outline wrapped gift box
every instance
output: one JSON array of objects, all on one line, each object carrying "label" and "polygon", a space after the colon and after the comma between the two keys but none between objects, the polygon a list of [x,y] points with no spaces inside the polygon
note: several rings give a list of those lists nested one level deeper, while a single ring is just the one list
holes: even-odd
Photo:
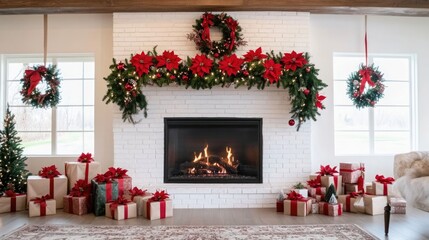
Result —
[{"label": "wrapped gift box", "polygon": [[307,199],[311,200],[312,205],[313,204],[317,203],[317,202],[316,198],[312,197],[308,197]]},{"label": "wrapped gift box", "polygon": [[319,204],[317,203],[312,203],[311,206],[311,213],[314,214],[318,214],[319,212]]},{"label": "wrapped gift box", "polygon": [[276,211],[279,212],[284,212],[284,201],[276,201]]},{"label": "wrapped gift box", "polygon": [[310,199],[298,200],[290,200],[286,199],[285,201],[284,199],[284,213],[285,215],[296,216],[306,216],[310,214],[312,206],[310,205],[312,204]]},{"label": "wrapped gift box", "polygon": [[92,187],[92,205],[94,212],[95,216],[100,216],[105,215],[105,204],[110,201],[116,200],[118,197],[118,182],[114,181],[115,182],[105,183],[99,183],[94,180],[91,181]]},{"label": "wrapped gift box", "polygon": [[323,202],[325,197],[325,195],[317,195],[315,196],[316,202]]},{"label": "wrapped gift box", "polygon": [[86,180],[86,183],[90,183],[91,179],[93,179],[96,175],[100,173],[101,167],[100,168],[100,163],[96,162],[87,163],[73,162],[66,162],[65,165],[65,175],[67,176],[68,180],[68,189],[71,189],[74,185],[79,179],[83,179]]},{"label": "wrapped gift box", "polygon": [[112,218],[116,220],[123,220],[127,219],[136,218],[137,216],[137,204],[134,202],[129,202],[125,204],[120,204],[116,206],[113,210],[109,206],[113,203],[106,203],[105,206],[105,216],[109,218]]},{"label": "wrapped gift box", "polygon": [[85,196],[80,197],[64,196],[64,201],[63,199],[64,205],[64,212],[70,213],[78,215],[88,214],[91,210],[90,205],[90,201],[91,201],[89,197],[83,197]]},{"label": "wrapped gift box", "polygon": [[365,213],[364,202],[362,196],[353,197],[349,195],[339,195],[338,198],[338,202],[343,204],[343,212],[347,212],[358,213],[360,212]]},{"label": "wrapped gift box", "polygon": [[170,199],[166,199],[162,201],[152,201],[148,198],[143,200],[143,216],[148,219],[150,220],[161,219],[168,217],[172,217],[173,215],[173,211],[172,200]]},{"label": "wrapped gift box", "polygon": [[404,198],[400,197],[395,197],[389,196],[388,199],[388,201],[392,207],[406,207],[406,200]]},{"label": "wrapped gift box", "polygon": [[364,201],[365,209],[365,213],[371,215],[375,215],[384,214],[384,207],[386,206],[387,202],[387,197],[385,196],[365,195],[364,196]]},{"label": "wrapped gift box", "polygon": [[358,191],[358,186],[357,184],[349,183],[343,183],[344,189],[344,194],[350,194],[348,193],[358,192],[359,190]]},{"label": "wrapped gift box", "polygon": [[393,185],[391,184],[387,184],[381,183],[374,181],[372,183],[372,187],[374,195],[380,195],[384,196],[391,195],[393,192]]},{"label": "wrapped gift box", "polygon": [[16,194],[18,195],[14,197],[10,197],[4,196],[0,197],[0,213],[12,212],[23,211],[26,209],[26,205],[27,203],[25,194]]},{"label": "wrapped gift box", "polygon": [[345,183],[357,183],[360,176],[362,176],[362,169],[364,169],[364,164],[362,163],[340,163],[340,174],[342,177],[342,181]]},{"label": "wrapped gift box", "polygon": [[308,196],[308,189],[296,189],[292,188],[292,189],[289,190],[291,191],[295,191],[295,192],[300,194],[305,198],[309,197]]},{"label": "wrapped gift box", "polygon": [[319,205],[319,214],[322,214],[330,216],[341,216],[343,211],[343,205],[342,203],[334,204],[330,204],[326,202],[320,202]]},{"label": "wrapped gift box", "polygon": [[392,206],[391,209],[390,213],[393,214],[406,214],[406,207],[394,206]]},{"label": "wrapped gift box", "polygon": [[315,187],[317,188],[312,187],[308,187],[308,195],[311,197],[315,197],[317,195],[324,195],[326,192],[326,187]]},{"label": "wrapped gift box", "polygon": [[336,194],[338,195],[342,194],[342,177],[341,175],[337,175],[333,176],[328,175],[326,176],[321,176],[321,184],[323,187],[330,188],[328,187],[332,184],[334,185],[336,190]]},{"label": "wrapped gift box", "polygon": [[143,196],[135,196],[130,200],[137,204],[137,216],[142,216],[143,214],[143,203],[145,199],[148,199],[152,197],[152,195],[151,193],[147,193]]},{"label": "wrapped gift box", "polygon": [[372,185],[368,186],[366,186],[366,191],[364,192],[368,195],[375,195],[374,192]]},{"label": "wrapped gift box", "polygon": [[48,199],[50,200],[46,200],[46,207],[40,207],[42,206],[38,203],[33,202],[35,201],[30,201],[29,204],[29,217],[39,216],[43,216],[52,215],[56,214],[56,200],[54,199]]},{"label": "wrapped gift box", "polygon": [[132,178],[128,176],[125,176],[121,178],[115,178],[114,181],[116,181],[118,184],[118,193],[120,196],[125,194],[127,190],[132,189]]},{"label": "wrapped gift box", "polygon": [[44,196],[48,194],[53,197],[56,201],[56,208],[63,208],[63,197],[67,195],[67,178],[65,175],[61,175],[52,179],[52,183],[50,178],[44,178],[40,176],[29,176],[27,180],[27,201],[34,198]]}]

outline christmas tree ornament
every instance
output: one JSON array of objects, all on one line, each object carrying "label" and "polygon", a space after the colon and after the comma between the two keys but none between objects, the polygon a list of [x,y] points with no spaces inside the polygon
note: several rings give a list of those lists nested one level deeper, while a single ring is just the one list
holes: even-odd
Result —
[{"label": "christmas tree ornament", "polygon": [[294,119],[290,119],[288,123],[290,127],[291,126],[294,126],[295,124],[295,120]]}]

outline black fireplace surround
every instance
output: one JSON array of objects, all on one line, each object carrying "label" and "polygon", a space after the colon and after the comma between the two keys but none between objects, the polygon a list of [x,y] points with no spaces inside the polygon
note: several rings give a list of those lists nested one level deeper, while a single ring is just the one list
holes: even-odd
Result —
[{"label": "black fireplace surround", "polygon": [[262,183],[262,118],[164,118],[164,147],[165,151],[164,156],[164,183]]}]

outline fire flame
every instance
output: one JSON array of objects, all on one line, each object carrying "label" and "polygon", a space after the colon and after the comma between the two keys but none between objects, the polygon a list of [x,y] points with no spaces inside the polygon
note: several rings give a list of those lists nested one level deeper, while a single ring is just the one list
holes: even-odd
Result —
[{"label": "fire flame", "polygon": [[[225,147],[226,153],[226,158],[222,157],[214,156],[210,156],[208,150],[209,145],[206,145],[203,151],[198,154],[194,151],[194,156],[193,163],[198,163],[198,169],[194,167],[188,169],[186,173],[193,175],[203,172],[207,174],[220,173],[226,174],[227,173],[231,173],[231,171],[235,172],[238,166],[238,162],[235,161],[232,151],[232,147]],[[213,162],[215,163],[210,162],[211,158]],[[203,154],[204,151],[204,156]]]}]

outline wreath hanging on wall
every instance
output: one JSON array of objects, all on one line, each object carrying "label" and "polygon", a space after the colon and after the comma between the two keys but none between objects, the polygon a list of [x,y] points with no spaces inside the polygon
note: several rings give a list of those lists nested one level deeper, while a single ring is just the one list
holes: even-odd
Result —
[{"label": "wreath hanging on wall", "polygon": [[347,81],[347,94],[357,108],[374,107],[377,102],[382,98],[385,87],[382,82],[384,81],[382,73],[378,69],[378,68],[371,65],[367,67],[361,64],[359,70],[351,74]]},{"label": "wreath hanging on wall", "polygon": [[[207,13],[206,11],[201,18],[196,20],[196,24],[192,26],[193,28],[193,33],[188,34],[188,39],[194,41],[196,45],[196,49],[205,54],[207,54],[215,58],[219,58],[225,55],[229,55],[236,51],[239,46],[245,46],[246,42],[242,39],[241,28],[238,23],[238,21],[234,19],[225,13],[217,14]],[[222,39],[219,41],[211,41],[210,30],[211,27],[217,27],[222,33]]]},{"label": "wreath hanging on wall", "polygon": [[[316,116],[320,114],[318,110],[325,108],[322,102],[326,97],[318,93],[327,85],[318,78],[318,71],[312,63],[311,65],[308,53],[297,53],[293,51],[289,53],[263,53],[261,48],[249,51],[241,57],[235,54],[225,55],[216,61],[208,57],[213,54],[222,52],[205,52],[183,61],[172,51],[165,51],[159,56],[155,47],[152,51],[143,52],[131,56],[131,60],[118,63],[115,58],[110,68],[111,72],[106,78],[108,90],[103,99],[107,104],[111,102],[117,104],[122,112],[122,120],[136,123],[132,116],[142,110],[146,118],[148,102],[142,91],[142,86],[150,85],[165,86],[172,84],[181,85],[195,89],[209,89],[215,86],[227,87],[232,86],[236,87],[244,86],[250,89],[254,87],[261,89],[273,85],[279,88],[288,89],[291,105],[291,111],[293,123],[289,120],[289,125],[294,125],[296,119],[297,131],[306,120],[316,120]],[[225,53],[235,50],[238,45],[235,43],[231,50],[225,49]],[[219,14],[225,18],[229,17],[225,14]],[[218,19],[217,15],[213,15],[214,19]]]},{"label": "wreath hanging on wall", "polygon": [[[20,92],[22,96],[22,100],[24,104],[30,105],[36,108],[41,108],[54,107],[59,103],[60,99],[60,95],[59,91],[60,85],[59,71],[57,69],[55,65],[53,65],[46,67],[42,65],[40,66],[34,66],[30,69],[25,70],[24,76],[20,81],[22,85],[22,88]],[[37,88],[40,82],[46,82],[46,90],[42,91]]]}]

